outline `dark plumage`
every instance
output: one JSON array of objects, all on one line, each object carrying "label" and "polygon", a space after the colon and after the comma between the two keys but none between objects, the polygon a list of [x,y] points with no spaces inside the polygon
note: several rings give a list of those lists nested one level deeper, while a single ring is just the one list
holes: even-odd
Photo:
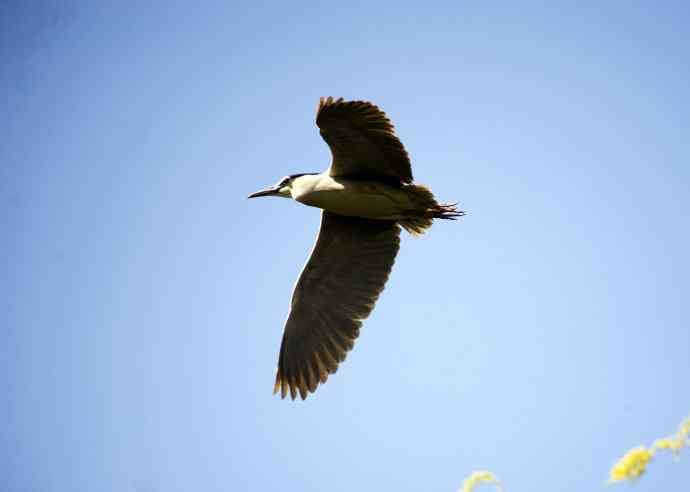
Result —
[{"label": "dark plumage", "polygon": [[288,176],[273,187],[254,193],[249,197],[276,196],[292,198],[305,204],[323,209],[320,231],[312,253],[299,278],[293,293],[290,311],[283,334],[274,389],[283,399],[289,394],[293,400],[299,394],[303,400],[337,370],[358,337],[362,321],[368,317],[387,281],[399,248],[401,226],[414,235],[422,234],[431,226],[434,218],[453,219],[464,214],[452,205],[438,203],[428,187],[414,184],[409,157],[385,114],[369,102],[328,98],[320,100],[316,120],[320,133],[331,149],[332,163],[327,172],[318,174],[301,174]]}]

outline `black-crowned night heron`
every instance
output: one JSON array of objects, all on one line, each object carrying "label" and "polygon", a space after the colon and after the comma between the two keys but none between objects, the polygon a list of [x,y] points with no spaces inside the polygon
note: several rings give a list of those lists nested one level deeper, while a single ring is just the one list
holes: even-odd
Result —
[{"label": "black-crowned night heron", "polygon": [[321,135],[332,150],[331,168],[322,173],[296,174],[285,177],[273,187],[254,193],[248,197],[275,196],[290,198],[307,205],[323,209],[320,231],[311,255],[296,284],[281,344],[274,393],[280,390],[282,399],[289,393],[294,400],[298,392],[303,399],[335,372],[358,336],[362,321],[368,317],[385,285],[399,248],[400,225],[413,235],[423,234],[432,224],[434,218],[452,219],[464,215],[451,204],[439,204],[428,187],[414,184],[408,155],[385,114],[369,102],[328,98],[320,100],[316,120]]}]

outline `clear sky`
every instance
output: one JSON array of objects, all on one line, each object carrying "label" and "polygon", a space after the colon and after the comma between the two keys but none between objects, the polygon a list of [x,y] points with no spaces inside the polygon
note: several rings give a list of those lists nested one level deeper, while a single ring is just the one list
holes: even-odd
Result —
[{"label": "clear sky", "polygon": [[[82,2],[3,2],[0,6],[0,317],[0,488],[6,492],[349,491],[454,491],[472,469],[492,469],[510,491],[603,491],[609,467],[626,449],[672,432],[689,410],[690,174],[690,7],[688,2],[504,2],[395,2],[227,2],[144,6]],[[404,235],[394,271],[377,307],[340,371],[306,401],[282,401],[271,395],[278,350],[292,287],[318,232],[319,211],[281,199],[246,200],[247,195],[291,173],[325,170],[331,158],[313,123],[318,97],[326,95],[374,101],[389,114],[412,158],[415,177],[445,201],[458,201],[469,215],[456,223],[438,223],[420,240]],[[690,454],[677,463],[662,456],[635,487],[636,492],[689,490]]]}]

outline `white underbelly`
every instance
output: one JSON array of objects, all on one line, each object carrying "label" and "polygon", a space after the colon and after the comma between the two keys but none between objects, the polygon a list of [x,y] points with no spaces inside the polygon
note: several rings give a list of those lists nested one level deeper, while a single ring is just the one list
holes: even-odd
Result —
[{"label": "white underbelly", "polygon": [[370,184],[363,182],[345,180],[339,179],[335,184],[331,183],[326,187],[316,187],[295,196],[296,200],[302,203],[336,213],[341,215],[375,219],[394,220],[403,218],[405,212],[413,208],[406,193],[401,189],[378,184]]}]

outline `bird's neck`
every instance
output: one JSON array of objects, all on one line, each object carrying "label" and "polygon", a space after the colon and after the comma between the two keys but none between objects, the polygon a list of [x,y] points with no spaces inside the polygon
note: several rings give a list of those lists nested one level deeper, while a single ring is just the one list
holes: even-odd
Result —
[{"label": "bird's neck", "polygon": [[322,190],[327,189],[333,186],[334,180],[326,173],[321,173],[317,174],[307,174],[294,179],[291,189],[292,198],[296,200],[305,195]]}]

